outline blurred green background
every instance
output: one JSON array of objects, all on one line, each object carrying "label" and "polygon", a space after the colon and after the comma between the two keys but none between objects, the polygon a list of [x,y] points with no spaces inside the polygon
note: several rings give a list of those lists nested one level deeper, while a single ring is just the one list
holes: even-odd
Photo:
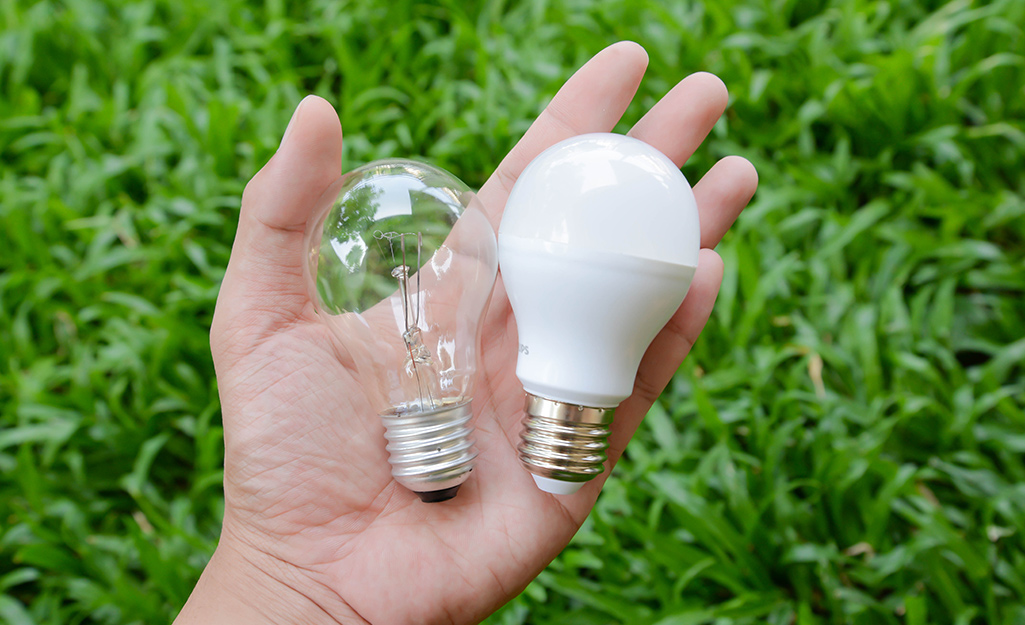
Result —
[{"label": "blurred green background", "polygon": [[312,91],[336,103],[346,131],[345,166],[387,156],[425,157],[478,187],[567,76],[593,53],[621,38],[641,42],[652,57],[647,78],[619,130],[624,130],[680,78],[697,69],[718,73],[731,89],[731,108],[684,171],[694,181],[724,154],[743,154],[758,166],[762,185],[753,203],[719,248],[727,264],[723,288],[709,327],[634,441],[587,522],[568,549],[491,623],[748,624],[1025,624],[1025,2],[826,0],[534,0],[523,2],[228,1],[0,1],[0,623],[166,623],[182,605],[216,542],[221,511],[222,432],[207,335],[246,180],[270,157],[297,102]]}]

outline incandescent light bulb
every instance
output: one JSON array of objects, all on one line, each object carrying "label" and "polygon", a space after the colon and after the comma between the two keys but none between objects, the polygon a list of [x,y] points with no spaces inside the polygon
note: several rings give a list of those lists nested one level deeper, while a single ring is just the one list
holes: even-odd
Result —
[{"label": "incandescent light bulb", "polygon": [[516,372],[527,394],[525,423],[519,456],[541,490],[556,494],[570,494],[602,472],[614,407],[631,394],[638,366],[647,347],[684,300],[697,266],[700,244],[698,213],[691,187],[677,166],[665,155],[642,141],[616,134],[586,134],[560,142],[539,155],[520,175],[509,197],[499,231],[500,268],[517,324],[520,345]]},{"label": "incandescent light bulb", "polygon": [[383,420],[393,478],[428,503],[452,498],[471,472],[476,454],[470,435],[471,403],[478,366],[480,321],[485,312],[498,270],[495,234],[478,199],[465,184],[443,170],[416,161],[395,159],[374,162],[352,171],[334,184],[307,227],[305,272],[310,295],[320,317],[339,338],[357,370],[370,403]]}]

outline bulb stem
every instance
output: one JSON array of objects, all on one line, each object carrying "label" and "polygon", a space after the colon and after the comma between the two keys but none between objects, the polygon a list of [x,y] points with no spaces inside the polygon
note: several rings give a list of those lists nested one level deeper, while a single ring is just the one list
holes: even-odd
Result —
[{"label": "bulb stem", "polygon": [[526,393],[524,427],[518,449],[520,460],[530,473],[538,477],[574,483],[589,481],[603,472],[614,409],[583,406],[549,399]]}]

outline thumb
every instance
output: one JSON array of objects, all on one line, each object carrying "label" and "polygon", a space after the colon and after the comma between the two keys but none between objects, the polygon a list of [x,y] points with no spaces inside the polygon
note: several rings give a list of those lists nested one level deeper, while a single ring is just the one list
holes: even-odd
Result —
[{"label": "thumb", "polygon": [[342,131],[338,117],[330,103],[312,94],[302,100],[293,114],[276,154],[248,183],[242,197],[239,224],[228,267],[220,290],[211,333],[216,353],[218,340],[227,334],[237,338],[240,333],[258,339],[301,315],[308,301],[303,275],[303,241],[306,222],[328,188],[341,174]]}]

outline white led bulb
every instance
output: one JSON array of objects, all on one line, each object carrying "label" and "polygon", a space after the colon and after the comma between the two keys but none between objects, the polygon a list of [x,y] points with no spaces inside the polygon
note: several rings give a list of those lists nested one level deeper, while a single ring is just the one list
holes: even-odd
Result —
[{"label": "white led bulb", "polygon": [[520,346],[516,372],[527,394],[525,428],[519,456],[543,491],[568,495],[602,472],[613,409],[631,394],[639,363],[649,344],[682,303],[697,267],[700,243],[697,206],[689,183],[670,159],[647,143],[622,135],[601,133],[577,136],[554,145],[531,162],[517,180],[508,200],[499,232],[500,269],[516,319]]}]

